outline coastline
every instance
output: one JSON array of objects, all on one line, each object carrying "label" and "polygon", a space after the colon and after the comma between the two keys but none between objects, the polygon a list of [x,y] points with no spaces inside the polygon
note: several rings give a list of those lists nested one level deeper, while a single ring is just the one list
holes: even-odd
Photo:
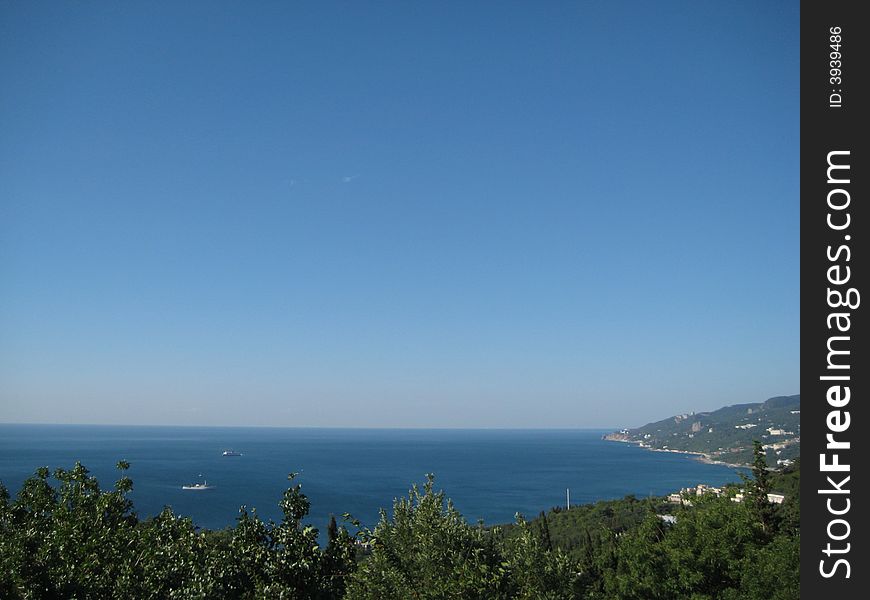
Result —
[{"label": "coastline", "polygon": [[696,451],[679,450],[660,448],[656,448],[646,445],[642,442],[625,437],[623,434],[616,433],[614,434],[607,434],[602,437],[605,441],[612,441],[633,444],[638,446],[643,449],[655,452],[674,453],[687,455],[700,462],[707,464],[725,466],[732,468],[751,468],[753,465],[740,463],[731,463],[714,459],[710,454]]}]

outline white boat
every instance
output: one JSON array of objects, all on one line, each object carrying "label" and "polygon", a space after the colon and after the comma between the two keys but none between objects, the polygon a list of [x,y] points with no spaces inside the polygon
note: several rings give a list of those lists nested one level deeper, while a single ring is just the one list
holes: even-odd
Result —
[{"label": "white boat", "polygon": [[242,453],[230,449],[228,450],[224,450],[222,454],[222,456],[227,457],[233,457],[242,456]]},{"label": "white boat", "polygon": [[183,490],[206,490],[213,489],[217,486],[209,485],[207,483],[204,479],[202,482],[184,485],[182,487]]}]

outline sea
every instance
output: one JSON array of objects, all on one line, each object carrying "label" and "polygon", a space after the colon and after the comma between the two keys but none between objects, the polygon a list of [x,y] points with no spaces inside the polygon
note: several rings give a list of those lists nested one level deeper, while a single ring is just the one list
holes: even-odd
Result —
[{"label": "sea", "polygon": [[[117,461],[128,460],[134,487],[130,496],[140,519],[157,514],[167,505],[177,514],[190,517],[199,528],[219,529],[235,524],[241,506],[256,509],[261,518],[281,520],[278,503],[293,471],[312,504],[308,522],[323,531],[330,516],[348,513],[370,528],[377,524],[380,508],[390,512],[394,498],[407,496],[411,484],[422,485],[428,473],[469,522],[490,525],[513,522],[517,513],[530,517],[557,506],[574,505],[633,494],[637,496],[662,495],[701,483],[716,485],[740,480],[737,469],[701,462],[692,457],[674,453],[654,452],[629,444],[602,440],[605,430],[405,429],[366,429],[34,425],[0,424],[0,480],[14,497],[24,480],[40,466],[70,468],[79,460],[108,489],[118,477]],[[204,480],[215,488],[198,491],[182,490],[182,485]],[[225,457],[221,453],[231,448],[243,456]]]}]

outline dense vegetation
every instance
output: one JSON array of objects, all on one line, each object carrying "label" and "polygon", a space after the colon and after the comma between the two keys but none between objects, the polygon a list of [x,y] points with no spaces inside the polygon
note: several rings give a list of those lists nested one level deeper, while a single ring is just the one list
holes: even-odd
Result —
[{"label": "dense vegetation", "polygon": [[[22,486],[15,499],[0,485],[0,598],[291,598],[371,600],[404,599],[692,599],[789,599],[798,597],[799,519],[799,464],[784,474],[767,475],[759,446],[754,479],[745,483],[747,501],[738,504],[727,497],[693,497],[691,505],[667,504],[662,498],[617,500],[567,509],[556,508],[527,523],[521,516],[514,525],[490,528],[467,523],[429,478],[422,488],[413,487],[406,498],[396,500],[391,514],[384,510],[374,531],[330,524],[325,545],[319,544],[317,531],[303,522],[310,505],[297,484],[287,489],[280,503],[284,516],[280,523],[264,522],[254,512],[242,511],[235,527],[219,532],[202,531],[167,508],[155,518],[139,520],[126,494],[133,488],[124,463],[118,463],[123,475],[111,490],[103,490],[82,465],[55,471],[56,486],[50,485],[48,469],[42,468]],[[770,488],[788,490],[787,502],[776,507],[762,500]],[[660,518],[666,512],[676,519],[671,523]]]},{"label": "dense vegetation", "polygon": [[[703,453],[713,460],[735,464],[749,464],[753,459],[753,442],[760,439],[767,448],[765,457],[773,465],[778,460],[796,459],[800,453],[800,395],[773,397],[764,402],[732,405],[711,412],[691,413],[675,416],[637,428],[606,435],[606,439],[636,442],[651,448]],[[773,434],[769,430],[785,432]]]}]

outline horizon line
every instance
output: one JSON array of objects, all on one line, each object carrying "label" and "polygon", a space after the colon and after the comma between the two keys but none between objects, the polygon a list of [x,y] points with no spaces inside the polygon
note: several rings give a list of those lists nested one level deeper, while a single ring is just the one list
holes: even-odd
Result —
[{"label": "horizon line", "polygon": [[465,430],[469,431],[478,430],[499,430],[514,431],[518,430],[537,431],[545,430],[554,431],[597,430],[618,430],[623,428],[617,427],[597,427],[593,426],[575,427],[560,427],[484,426],[471,427],[451,426],[347,426],[339,425],[212,425],[190,424],[159,424],[147,423],[143,424],[123,423],[62,423],[40,422],[12,422],[0,421],[0,426],[61,426],[84,427],[161,427],[184,428],[230,428],[253,429],[336,429],[359,430],[452,430],[456,431]]}]

